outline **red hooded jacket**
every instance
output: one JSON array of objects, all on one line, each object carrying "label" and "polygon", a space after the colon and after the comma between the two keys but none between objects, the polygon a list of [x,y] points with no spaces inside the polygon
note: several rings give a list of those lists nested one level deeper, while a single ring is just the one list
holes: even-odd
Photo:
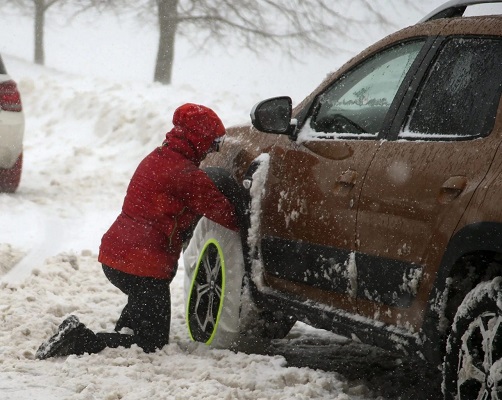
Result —
[{"label": "red hooded jacket", "polygon": [[202,215],[232,230],[238,230],[234,207],[209,178],[198,166],[207,154],[215,139],[225,134],[225,129],[220,119],[211,109],[200,105],[186,104],[176,110],[173,117],[174,128],[166,134],[166,138],[162,146],[153,151],[140,163],[131,179],[124,201],[121,213],[102,238],[98,260],[103,264],[132,275],[167,279],[171,279],[175,273],[182,246],[181,234],[192,226],[197,217]]}]

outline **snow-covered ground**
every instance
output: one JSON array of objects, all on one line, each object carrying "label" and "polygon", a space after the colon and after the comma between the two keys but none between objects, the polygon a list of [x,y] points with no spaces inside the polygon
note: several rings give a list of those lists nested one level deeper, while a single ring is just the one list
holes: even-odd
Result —
[{"label": "snow-covered ground", "polygon": [[[40,343],[51,335],[66,315],[74,313],[93,330],[111,330],[126,298],[105,279],[96,258],[101,237],[119,212],[128,181],[141,158],[162,141],[165,132],[171,128],[171,116],[176,107],[186,102],[201,103],[213,108],[227,125],[249,122],[249,111],[254,103],[266,97],[288,94],[298,103],[333,69],[385,33],[385,29],[376,30],[373,35],[354,33],[352,43],[344,42],[344,51],[330,58],[306,53],[303,62],[289,64],[277,54],[267,53],[259,59],[246,51],[214,49],[204,54],[190,52],[183,41],[178,46],[173,86],[150,84],[156,48],[156,28],[136,25],[132,19],[124,18],[118,22],[113,16],[84,14],[69,21],[61,14],[48,12],[46,39],[46,67],[32,65],[32,22],[28,19],[1,8],[0,51],[9,72],[19,84],[26,115],[24,169],[20,190],[15,194],[0,194],[0,398],[9,400],[90,399],[327,399],[350,400],[374,398],[368,388],[333,372],[288,366],[284,357],[237,353],[211,349],[189,341],[184,317],[182,270],[172,284],[173,310],[170,345],[154,354],[145,354],[139,349],[107,349],[96,355],[39,361],[33,357]],[[298,323],[283,344],[288,345],[301,338],[315,338],[333,346],[344,340]],[[393,8],[398,28],[416,22],[421,16],[417,11]],[[429,11],[440,1],[423,1],[420,8]]]}]

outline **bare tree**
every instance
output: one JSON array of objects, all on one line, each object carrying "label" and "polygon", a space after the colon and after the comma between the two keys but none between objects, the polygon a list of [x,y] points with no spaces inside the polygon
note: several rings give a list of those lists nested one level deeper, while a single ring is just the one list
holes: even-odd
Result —
[{"label": "bare tree", "polygon": [[[171,83],[174,58],[174,46],[178,35],[187,37],[196,48],[203,49],[208,42],[215,41],[222,43],[232,42],[258,53],[264,49],[274,47],[293,57],[298,57],[298,51],[306,47],[316,50],[324,50],[333,49],[332,41],[345,39],[350,29],[366,30],[369,24],[387,24],[392,25],[387,16],[380,11],[371,0],[358,0],[350,2],[346,0],[165,0],[149,0],[140,6],[135,2],[129,2],[129,6],[139,7],[147,6],[149,12],[156,12],[159,26],[159,41],[154,80],[166,84]],[[347,7],[350,3],[366,9],[367,18],[358,18],[340,14],[337,10]]]},{"label": "bare tree", "polygon": [[34,5],[34,62],[43,66],[45,62],[44,41],[45,15],[45,13],[49,8],[60,0],[32,0]]},{"label": "bare tree", "polygon": [[23,12],[33,15],[34,27],[34,62],[43,65],[45,61],[44,42],[45,14],[48,9],[58,2],[63,2],[66,0],[7,0],[7,4],[15,6]]},{"label": "bare tree", "polygon": [[175,41],[178,25],[180,21],[178,14],[178,0],[156,0],[157,3],[159,32],[159,41],[154,76],[154,81],[160,82],[166,84],[172,83],[171,82],[172,71],[174,58],[174,49]]},{"label": "bare tree", "polygon": [[[67,0],[7,0],[7,4],[15,6],[23,12],[34,16],[34,62],[43,66],[45,62],[44,38],[45,26],[45,17],[47,10],[57,3],[61,6],[71,3]],[[77,7],[73,6],[75,14],[86,10],[93,7],[100,9],[105,5],[109,3],[112,4],[111,0],[80,0]]]},{"label": "bare tree", "polygon": [[[380,11],[374,0],[81,0],[77,3],[66,0],[7,0],[8,3],[33,13],[35,26],[35,63],[44,64],[44,23],[46,11],[55,4],[71,6],[75,15],[92,7],[101,11],[107,8],[117,13],[134,11],[144,20],[148,21],[156,14],[159,31],[159,41],[154,76],[154,80],[166,84],[171,84],[174,60],[176,39],[180,36],[186,37],[196,49],[204,49],[209,42],[232,43],[251,50],[259,54],[265,49],[275,48],[295,58],[299,58],[302,49],[307,48],[319,51],[329,51],[349,36],[349,32],[364,32],[372,25],[393,25],[386,14]],[[357,8],[365,12],[342,14],[339,10],[344,10],[349,7]],[[412,0],[404,0],[408,6],[417,9]],[[362,16],[354,17],[354,13]]]}]

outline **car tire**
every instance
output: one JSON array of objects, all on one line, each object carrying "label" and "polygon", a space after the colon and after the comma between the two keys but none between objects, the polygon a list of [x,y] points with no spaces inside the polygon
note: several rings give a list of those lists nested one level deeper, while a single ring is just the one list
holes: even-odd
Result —
[{"label": "car tire", "polygon": [[271,339],[284,337],[294,324],[293,320],[279,312],[273,312],[260,309],[252,298],[245,272],[245,268],[240,234],[225,228],[206,218],[202,218],[197,225],[189,244],[183,254],[185,273],[185,293],[186,319],[190,336],[194,341],[201,342],[216,348],[244,350],[265,344]]},{"label": "car tire", "polygon": [[14,193],[17,189],[19,185],[21,177],[23,158],[23,153],[21,153],[15,163],[12,168],[4,169],[0,168],[0,192],[7,193]]},{"label": "car tire", "polygon": [[445,400],[484,399],[502,399],[502,277],[497,277],[491,281],[478,284],[465,298],[457,311],[447,345],[443,369],[443,391]]}]

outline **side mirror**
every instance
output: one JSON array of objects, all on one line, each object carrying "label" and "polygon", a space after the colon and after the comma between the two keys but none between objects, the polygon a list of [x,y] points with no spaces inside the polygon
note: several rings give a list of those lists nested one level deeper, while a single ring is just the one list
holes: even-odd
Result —
[{"label": "side mirror", "polygon": [[291,117],[292,113],[292,101],[290,97],[282,96],[284,97],[277,97],[264,100],[254,106],[251,112],[251,121],[253,126],[260,131],[268,133],[283,134],[292,134],[296,128],[296,124],[292,123]]}]

